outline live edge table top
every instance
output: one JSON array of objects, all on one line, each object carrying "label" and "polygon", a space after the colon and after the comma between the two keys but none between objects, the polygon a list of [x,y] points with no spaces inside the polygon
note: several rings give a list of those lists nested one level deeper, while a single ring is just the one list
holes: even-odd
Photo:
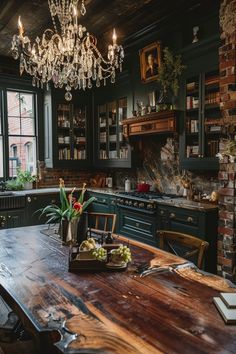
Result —
[{"label": "live edge table top", "polygon": [[[190,268],[182,268],[162,273],[153,273],[141,278],[137,270],[139,266],[149,262],[153,266],[179,264],[186,261],[173,255],[134,241],[130,241],[133,259],[127,270],[122,272],[72,273],[68,272],[68,247],[62,246],[58,241],[40,233],[46,225],[0,230],[0,293],[22,320],[24,324],[46,347],[50,353],[115,353],[120,354],[183,353],[236,353],[236,326],[225,325],[211,299],[222,291],[235,291],[227,281],[217,276],[206,274]],[[120,237],[121,242],[126,242],[125,238]]]}]

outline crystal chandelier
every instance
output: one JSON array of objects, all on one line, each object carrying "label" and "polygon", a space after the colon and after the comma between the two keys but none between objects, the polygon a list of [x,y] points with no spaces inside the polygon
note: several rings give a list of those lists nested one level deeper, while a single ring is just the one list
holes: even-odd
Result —
[{"label": "crystal chandelier", "polygon": [[102,81],[105,85],[108,78],[114,84],[116,75],[116,69],[122,70],[122,64],[124,56],[123,46],[117,44],[117,36],[114,28],[112,39],[112,44],[108,44],[108,49],[107,58],[103,57],[97,47],[97,42],[96,38],[86,31],[85,27],[78,23],[78,11],[84,17],[86,10],[84,0],[48,0],[49,7],[54,29],[46,29],[40,39],[38,36],[33,44],[28,37],[24,35],[24,28],[20,16],[18,20],[19,34],[13,36],[12,43],[12,52],[14,59],[20,59],[20,75],[25,71],[33,77],[31,85],[43,88],[45,84],[47,87],[51,80],[56,88],[66,88],[65,99],[69,102],[72,98],[71,89],[81,89],[92,88],[94,81],[98,88]]}]

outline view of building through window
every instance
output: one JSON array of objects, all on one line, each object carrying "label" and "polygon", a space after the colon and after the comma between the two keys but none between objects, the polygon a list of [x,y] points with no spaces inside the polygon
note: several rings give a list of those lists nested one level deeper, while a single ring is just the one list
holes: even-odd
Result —
[{"label": "view of building through window", "polygon": [[9,176],[13,178],[16,174],[17,168],[35,173],[36,169],[36,147],[35,124],[34,94],[15,91],[7,91],[7,117],[8,123],[9,167]]}]

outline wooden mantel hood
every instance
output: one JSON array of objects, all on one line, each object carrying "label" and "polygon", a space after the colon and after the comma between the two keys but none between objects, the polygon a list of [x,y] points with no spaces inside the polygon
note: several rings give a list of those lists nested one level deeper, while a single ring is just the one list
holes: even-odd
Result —
[{"label": "wooden mantel hood", "polygon": [[167,111],[155,112],[138,117],[133,117],[126,119],[122,121],[123,129],[123,133],[125,137],[133,136],[137,135],[152,134],[172,132],[176,132],[176,119],[180,111],[172,110]]}]

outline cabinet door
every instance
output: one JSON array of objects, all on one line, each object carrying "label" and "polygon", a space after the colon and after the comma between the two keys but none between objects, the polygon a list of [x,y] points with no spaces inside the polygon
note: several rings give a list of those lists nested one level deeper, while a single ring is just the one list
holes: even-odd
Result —
[{"label": "cabinet door", "polygon": [[2,229],[6,229],[7,227],[7,212],[3,211],[0,211],[0,230]]},{"label": "cabinet door", "polygon": [[152,217],[144,214],[143,212],[127,210],[127,209],[120,207],[119,206],[117,210],[118,214],[118,234],[146,243],[152,245],[157,246],[156,237],[156,217]]},{"label": "cabinet door", "polygon": [[95,156],[95,164],[99,166],[114,167],[130,167],[131,161],[131,152],[130,147],[123,134],[122,120],[127,118],[127,96],[122,98],[116,99],[97,105],[97,114],[96,125],[95,129],[97,133],[96,136],[97,138],[94,152]]},{"label": "cabinet door", "polygon": [[59,196],[59,192],[58,194],[34,195],[28,195],[26,199],[27,220],[27,225],[37,225],[46,223],[47,219],[45,215],[41,217],[40,218],[40,213],[39,209],[43,208],[49,204],[53,204],[60,205]]},{"label": "cabinet door", "polygon": [[25,225],[25,211],[23,210],[12,210],[7,212],[7,228],[11,228],[20,227]]}]

